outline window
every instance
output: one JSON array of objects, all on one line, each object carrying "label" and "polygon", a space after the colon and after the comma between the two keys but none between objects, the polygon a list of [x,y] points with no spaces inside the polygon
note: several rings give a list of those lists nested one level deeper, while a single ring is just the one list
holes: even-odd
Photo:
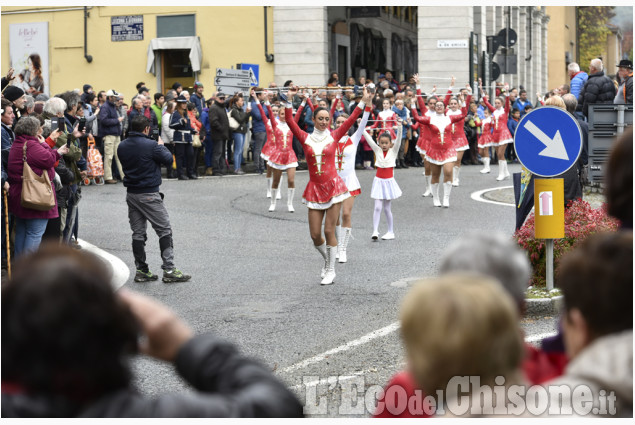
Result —
[{"label": "window", "polygon": [[157,38],[169,37],[196,36],[195,19],[195,15],[170,15],[168,16],[157,16]]}]

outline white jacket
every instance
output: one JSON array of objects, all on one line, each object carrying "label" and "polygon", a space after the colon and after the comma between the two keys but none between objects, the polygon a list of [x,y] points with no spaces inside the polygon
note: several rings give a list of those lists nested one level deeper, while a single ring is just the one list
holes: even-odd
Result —
[{"label": "white jacket", "polygon": [[400,124],[397,128],[397,136],[396,140],[393,140],[394,146],[388,150],[385,157],[382,149],[378,146],[370,135],[365,130],[363,135],[375,154],[375,168],[395,168],[402,137],[403,126]]}]

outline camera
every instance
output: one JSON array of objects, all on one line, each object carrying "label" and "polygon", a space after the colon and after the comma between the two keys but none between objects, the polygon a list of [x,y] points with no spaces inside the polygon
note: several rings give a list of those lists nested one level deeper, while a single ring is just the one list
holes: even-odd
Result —
[{"label": "camera", "polygon": [[80,119],[79,117],[78,131],[81,132],[85,129],[86,123],[86,119],[85,117],[81,117]]},{"label": "camera", "polygon": [[154,140],[158,141],[159,136],[159,132],[158,128],[152,128],[150,134],[150,138]]}]

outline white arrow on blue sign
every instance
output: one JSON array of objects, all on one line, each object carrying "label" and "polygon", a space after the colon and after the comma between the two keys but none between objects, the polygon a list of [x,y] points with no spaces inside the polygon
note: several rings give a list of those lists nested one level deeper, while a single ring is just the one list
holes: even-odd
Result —
[{"label": "white arrow on blue sign", "polygon": [[514,145],[518,159],[524,167],[534,174],[543,177],[551,177],[559,175],[568,170],[576,163],[582,149],[582,131],[576,119],[566,111],[560,108],[551,106],[545,106],[536,109],[525,115],[518,124],[514,138]]}]

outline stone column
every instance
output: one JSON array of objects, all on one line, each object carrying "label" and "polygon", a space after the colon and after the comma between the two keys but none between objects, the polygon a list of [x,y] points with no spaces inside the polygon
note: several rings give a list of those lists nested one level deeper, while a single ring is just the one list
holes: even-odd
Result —
[{"label": "stone column", "polygon": [[287,80],[292,80],[298,84],[323,85],[327,81],[329,69],[327,7],[292,7],[274,6],[273,13],[273,40],[275,60],[274,65],[274,80],[280,86]]},{"label": "stone column", "polygon": [[[469,81],[469,69],[467,65],[469,61],[469,39],[473,24],[473,7],[426,7],[418,7],[418,70],[421,77],[421,84],[424,91],[431,89],[436,84],[440,92],[444,93],[449,85],[449,77],[453,74],[456,78],[456,88],[463,86]],[[448,41],[450,40],[464,40],[466,47],[456,48],[445,48],[437,46],[439,41]]]},{"label": "stone column", "polygon": [[529,62],[526,60],[529,54],[528,49],[528,12],[528,7],[522,5],[519,10],[518,46],[518,65],[519,69],[518,76],[518,86],[523,85],[526,90],[530,79],[528,72],[528,66]]},{"label": "stone column", "polygon": [[[518,38],[516,44],[513,48],[514,53],[517,58],[517,72],[511,75],[510,84],[510,88],[516,87],[517,89],[518,85],[520,68],[519,41]],[[511,27],[516,33],[518,37],[520,33],[519,22],[519,6],[511,6]]]},{"label": "stone column", "polygon": [[534,105],[536,101],[536,91],[543,95],[542,88],[542,74],[547,72],[547,70],[543,68],[542,57],[542,22],[543,14],[539,9],[534,9],[532,13],[533,20],[532,37],[532,70],[533,74],[531,92],[528,92],[530,100],[531,98]]},{"label": "stone column", "polygon": [[541,80],[542,93],[555,87],[548,87],[548,81],[549,71],[548,67],[549,63],[548,58],[548,24],[550,17],[543,14],[541,35],[542,41],[542,60],[544,71],[542,74],[542,82]]}]

